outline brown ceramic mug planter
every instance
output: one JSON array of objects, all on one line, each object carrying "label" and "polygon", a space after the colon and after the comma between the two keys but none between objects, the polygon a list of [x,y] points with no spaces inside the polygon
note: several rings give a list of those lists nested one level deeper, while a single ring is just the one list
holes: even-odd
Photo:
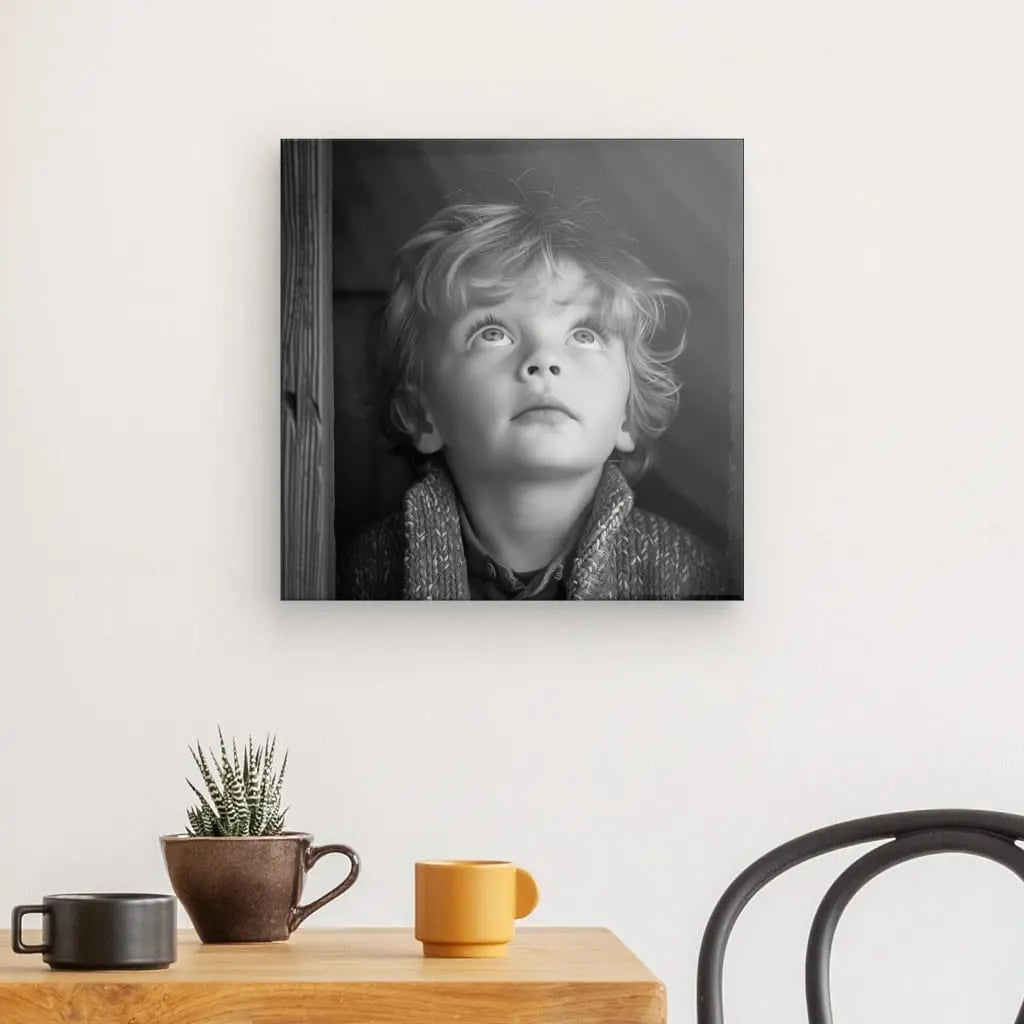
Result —
[{"label": "brown ceramic mug planter", "polygon": [[[161,836],[161,845],[173,890],[182,903],[201,940],[208,943],[256,942],[286,940],[305,918],[349,889],[358,877],[360,863],[357,853],[341,843],[315,847],[310,833],[288,832],[275,835],[237,837]],[[347,876],[339,885],[308,905],[299,905],[306,873],[319,859],[329,853],[341,853],[349,858],[351,866]]]}]

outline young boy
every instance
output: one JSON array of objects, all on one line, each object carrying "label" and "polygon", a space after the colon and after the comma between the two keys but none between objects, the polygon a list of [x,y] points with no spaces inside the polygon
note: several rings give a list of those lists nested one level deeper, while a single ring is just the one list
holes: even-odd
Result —
[{"label": "young boy", "polygon": [[341,597],[361,599],[672,599],[720,596],[726,583],[717,561],[694,537],[661,517],[635,508],[626,475],[639,475],[651,461],[650,442],[666,429],[676,409],[679,386],[669,366],[684,346],[657,353],[651,341],[665,319],[665,300],[686,304],[667,282],[654,276],[609,233],[604,223],[582,208],[533,210],[521,204],[464,202],[443,209],[402,247],[386,315],[380,362],[384,424],[390,438],[418,461],[424,473],[406,492],[401,510],[363,533],[341,564]]}]

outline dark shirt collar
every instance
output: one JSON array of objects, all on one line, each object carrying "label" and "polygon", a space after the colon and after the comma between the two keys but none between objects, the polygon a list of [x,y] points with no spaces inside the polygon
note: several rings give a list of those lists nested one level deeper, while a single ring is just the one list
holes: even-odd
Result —
[{"label": "dark shirt collar", "polygon": [[459,500],[458,504],[471,598],[475,599],[518,600],[565,599],[565,577],[568,572],[581,527],[586,518],[589,507],[581,516],[570,532],[567,542],[546,567],[531,572],[518,573],[488,553],[472,526],[463,503]]},{"label": "dark shirt collar", "polygon": [[[408,599],[431,600],[466,599],[470,598],[466,558],[466,547],[460,527],[459,504],[454,482],[442,461],[428,468],[424,476],[408,489],[403,500],[405,583],[404,596]],[[608,463],[563,578],[566,599],[608,599],[615,596],[615,578],[609,571],[615,539],[633,509],[633,493],[618,467]]]}]

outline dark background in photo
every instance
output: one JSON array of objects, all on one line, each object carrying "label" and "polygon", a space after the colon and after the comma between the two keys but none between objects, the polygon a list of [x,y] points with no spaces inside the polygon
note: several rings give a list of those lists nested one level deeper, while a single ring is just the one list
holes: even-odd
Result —
[{"label": "dark background in photo", "polygon": [[655,275],[671,280],[691,306],[686,348],[674,366],[683,385],[677,417],[657,444],[657,463],[633,485],[638,506],[667,517],[702,538],[725,560],[730,576],[729,596],[743,594],[742,360],[743,306],[742,216],[743,150],[739,140],[621,141],[516,141],[337,141],[333,143],[333,304],[335,411],[335,534],[338,559],[362,529],[401,507],[401,497],[414,476],[404,457],[388,452],[370,407],[368,360],[391,284],[395,251],[444,205],[462,199],[504,200],[544,192],[566,206],[587,199],[632,239],[634,252]]}]

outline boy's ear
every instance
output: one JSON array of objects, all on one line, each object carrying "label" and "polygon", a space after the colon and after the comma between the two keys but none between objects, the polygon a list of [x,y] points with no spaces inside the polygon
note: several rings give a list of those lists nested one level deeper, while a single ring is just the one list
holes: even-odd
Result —
[{"label": "boy's ear", "polygon": [[433,425],[432,418],[422,395],[416,395],[414,402],[416,411],[415,420],[415,432],[412,436],[413,442],[417,450],[422,454],[427,455],[436,453],[445,445],[442,437]]},{"label": "boy's ear", "polygon": [[636,447],[628,421],[623,421],[616,438],[615,447],[619,451],[625,453],[633,452]]}]

